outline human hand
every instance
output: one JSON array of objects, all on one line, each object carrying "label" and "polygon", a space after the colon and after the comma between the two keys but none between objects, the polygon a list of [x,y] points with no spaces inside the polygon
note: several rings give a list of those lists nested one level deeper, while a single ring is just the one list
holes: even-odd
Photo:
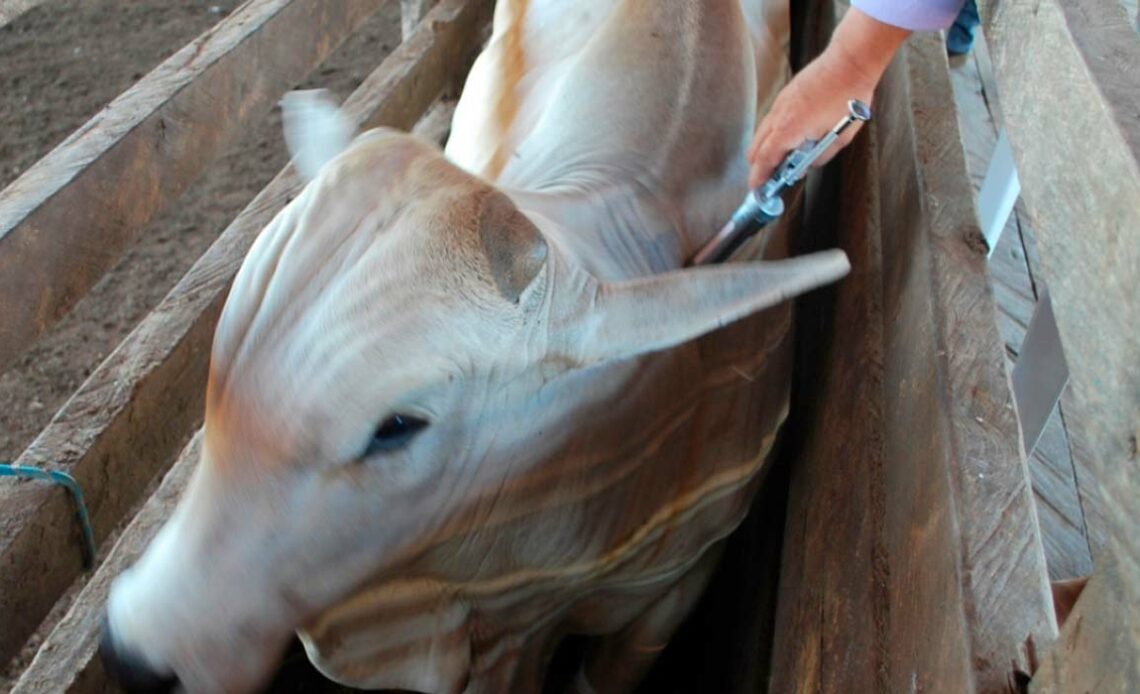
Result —
[{"label": "human hand", "polygon": [[[750,165],[749,188],[756,188],[769,178],[786,155],[807,140],[818,140],[848,113],[848,100],[857,99],[870,105],[875,84],[864,79],[836,60],[831,60],[826,53],[806,67],[779,93],[771,109],[759,125],[747,154]],[[822,166],[853,139],[863,123],[857,122],[846,128],[833,145],[814,162],[813,166]]]},{"label": "human hand", "polygon": [[[875,87],[887,65],[910,32],[878,21],[852,7],[842,20],[826,50],[791,80],[776,98],[771,109],[760,123],[747,154],[750,165],[749,188],[756,188],[769,178],[785,156],[807,139],[819,139],[847,114],[849,99],[859,99],[870,106]],[[844,131],[837,140],[813,165],[822,166],[854,138],[862,123],[855,123]]]}]

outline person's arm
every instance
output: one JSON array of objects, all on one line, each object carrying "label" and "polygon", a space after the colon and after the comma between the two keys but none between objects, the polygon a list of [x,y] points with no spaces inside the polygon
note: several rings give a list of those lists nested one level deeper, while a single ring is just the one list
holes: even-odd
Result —
[{"label": "person's arm", "polygon": [[[755,187],[763,183],[772,173],[786,154],[807,139],[817,139],[834,126],[847,112],[847,101],[854,98],[871,105],[874,89],[896,52],[913,30],[939,29],[953,22],[963,0],[857,0],[840,22],[824,52],[793,78],[777,97],[770,111],[760,123],[748,152],[750,167],[749,186]],[[859,128],[857,124],[848,128],[830,150],[816,162],[817,166],[825,163],[854,137]]]}]

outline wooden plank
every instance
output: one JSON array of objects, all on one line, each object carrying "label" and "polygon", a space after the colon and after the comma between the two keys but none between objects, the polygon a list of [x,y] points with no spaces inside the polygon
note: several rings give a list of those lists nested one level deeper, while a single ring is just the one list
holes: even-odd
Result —
[{"label": "wooden plank", "polygon": [[26,12],[43,3],[46,0],[0,0],[0,30],[4,27]]},{"label": "wooden plank", "polygon": [[[903,690],[925,682],[940,689],[989,691],[1008,687],[1015,669],[1029,672],[1033,663],[1025,643],[1048,644],[1057,634],[1029,475],[1023,455],[986,266],[986,250],[980,238],[951,93],[945,49],[939,36],[915,36],[881,88],[877,118],[883,135],[880,146],[886,334],[886,390],[887,394],[885,551],[890,565],[891,605],[890,616],[890,689]],[[956,619],[964,619],[969,657],[964,662],[947,646],[956,647]],[[924,670],[914,668],[926,659],[932,664]],[[961,615],[946,615],[955,604]]]},{"label": "wooden plank", "polygon": [[[914,36],[889,69],[876,96],[876,117],[869,127],[875,169],[868,179],[878,200],[878,224],[871,224],[851,207],[843,214],[840,240],[881,233],[874,255],[853,245],[854,283],[881,264],[881,281],[839,290],[865,296],[840,298],[832,340],[840,365],[822,373],[834,380],[811,400],[823,404],[809,436],[814,452],[794,474],[791,494],[774,667],[776,688],[803,691],[984,691],[1008,689],[1015,670],[1031,670],[1028,641],[1044,645],[1057,635],[1041,541],[1004,363],[1004,349],[988,284],[985,248],[978,228],[954,110],[944,46],[937,36]],[[869,195],[845,168],[842,189],[848,195]],[[881,285],[881,309],[868,295]],[[865,324],[876,314],[882,317],[873,329]]]},{"label": "wooden plank", "polygon": [[0,303],[0,369],[6,368],[28,345],[56,322],[105,273],[147,222],[183,193],[210,161],[266,113],[285,90],[298,82],[379,6],[381,0],[348,0],[331,4],[312,0],[252,0],[171,57],[120,96],[0,193],[0,295],[7,299]]},{"label": "wooden plank", "polygon": [[104,561],[84,587],[69,610],[44,641],[35,658],[15,684],[11,694],[58,694],[64,692],[106,692],[111,686],[97,656],[104,610],[112,582],[125,569],[130,567],[137,560],[172,512],[197,463],[200,452],[201,436],[195,436],[182,452],[158,488],[126,528]]},{"label": "wooden plank", "polygon": [[[1069,694],[1075,692],[1136,692],[1140,686],[1140,608],[1136,602],[1121,602],[1121,596],[1137,596],[1140,592],[1140,566],[1127,554],[1107,553],[1098,560],[1096,569],[1067,619],[1058,643],[1045,657],[1030,683],[1030,691],[1034,694]],[[1140,494],[1140,486],[1135,486],[1129,491]]]},{"label": "wooden plank", "polygon": [[[1029,460],[1029,464],[1050,580],[1058,580],[1090,575],[1092,566],[1083,510],[1067,435],[1059,409],[1052,416]],[[1007,223],[998,245],[989,259],[988,267],[998,309],[998,324],[1011,360],[1018,355],[1036,305],[1037,289],[1033,259],[1022,245],[1025,238],[1032,249],[1032,230],[1021,221],[1025,210],[1016,208]],[[983,37],[979,36],[972,52],[951,71],[967,164],[975,194],[979,189],[997,140],[996,91]]]},{"label": "wooden plank", "polygon": [[1071,412],[1078,411],[1071,387],[1062,396],[1058,410],[1065,424],[1066,434],[1073,462],[1078,494],[1082,508],[1085,531],[1094,568],[1098,557],[1107,545],[1109,532],[1108,505],[1103,490],[1104,482],[1093,460],[1094,448],[1086,441],[1082,427],[1071,424]]},{"label": "wooden plank", "polygon": [[771,691],[845,692],[886,690],[884,646],[887,609],[884,559],[880,540],[883,511],[883,432],[884,422],[882,282],[876,154],[872,128],[866,128],[838,159],[839,177],[833,166],[807,195],[811,212],[799,237],[843,248],[852,262],[852,273],[841,283],[797,301],[797,362],[800,367],[792,421],[795,464],[790,485],[772,660]]},{"label": "wooden plank", "polygon": [[[1068,426],[1073,414],[1079,411],[1071,388],[1066,388],[1058,405],[1058,413],[1063,423],[1076,483],[1076,491],[1080,505],[1085,537],[1088,543],[1090,557],[1096,557],[1107,541],[1108,522],[1105,516],[1105,499],[1101,488],[1102,484],[1091,458],[1095,453],[1085,442],[1085,435],[1080,426]],[[1043,283],[1043,272],[1033,230],[1027,221],[1029,217],[1024,200],[1020,200],[1015,211],[1021,232],[1025,258],[1029,268],[1030,276],[1034,283]]]},{"label": "wooden plank", "polygon": [[1064,430],[1062,418],[1059,409],[1053,412],[1030,459],[1029,464],[1050,580],[1055,581],[1089,576],[1092,572],[1092,557],[1085,527],[1084,516],[1067,435]]},{"label": "wooden plank", "polygon": [[448,136],[449,138],[452,121],[458,100],[450,98],[440,98],[431,108],[416,124],[412,130],[413,134],[422,137],[435,143],[441,147],[445,146]]},{"label": "wooden plank", "polygon": [[418,24],[434,3],[435,0],[401,0],[401,26],[402,38],[406,39],[413,34]]},{"label": "wooden plank", "polygon": [[[283,170],[243,211],[163,301],[100,366],[21,457],[19,463],[63,469],[75,476],[87,495],[97,538],[101,540],[138,499],[147,482],[167,464],[185,437],[200,423],[209,350],[214,326],[234,275],[257,234],[301,187],[291,168]],[[25,483],[0,483],[0,529],[0,658],[9,658],[81,569],[81,554],[68,497],[58,490]],[[416,34],[394,51],[345,102],[345,110],[360,127],[388,126],[409,129],[443,90],[462,80],[481,43],[494,6],[492,0],[447,0],[434,9]],[[23,589],[34,577],[37,590]]]},{"label": "wooden plank", "polygon": [[[1079,485],[1087,475],[1103,496],[1104,548],[1094,541],[1096,571],[1073,613],[1089,615],[1088,619],[1069,618],[1060,648],[1047,656],[1041,688],[1102,679],[1109,690],[1115,681],[1125,690],[1139,685],[1140,639],[1135,628],[1140,620],[1140,544],[1135,522],[1140,515],[1140,455],[1138,451],[1140,412],[1140,286],[1140,248],[1134,236],[1140,224],[1140,76],[1140,46],[1132,27],[1115,2],[1090,0],[1022,2],[991,2],[982,2],[983,17],[1011,141],[1022,177],[1022,196],[1036,232],[1044,276],[1052,293],[1057,322],[1071,371],[1070,401],[1062,403],[1073,442],[1089,469],[1077,471]],[[1043,46],[1048,50],[1026,50],[1026,46]]]}]

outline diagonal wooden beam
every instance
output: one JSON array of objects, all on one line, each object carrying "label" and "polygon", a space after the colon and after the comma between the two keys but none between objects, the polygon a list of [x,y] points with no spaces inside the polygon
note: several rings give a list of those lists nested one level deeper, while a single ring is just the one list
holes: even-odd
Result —
[{"label": "diagonal wooden beam", "polygon": [[214,158],[267,113],[282,93],[301,80],[381,4],[383,0],[347,0],[329,3],[312,0],[252,0],[161,64],[95,116],[0,193],[0,355],[0,371],[67,312],[97,282],[148,222],[178,198]]},{"label": "diagonal wooden beam", "polygon": [[13,21],[26,12],[43,3],[46,0],[0,0],[0,29]]}]

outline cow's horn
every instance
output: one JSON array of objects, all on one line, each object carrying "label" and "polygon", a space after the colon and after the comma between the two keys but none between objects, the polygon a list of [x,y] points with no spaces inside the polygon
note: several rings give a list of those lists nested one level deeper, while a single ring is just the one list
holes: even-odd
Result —
[{"label": "cow's horn", "polygon": [[500,294],[510,302],[517,303],[522,293],[531,284],[547,259],[547,244],[533,223],[517,209],[513,202],[503,193],[492,190],[484,198],[480,215],[479,232],[480,240],[488,261],[491,277]]}]

